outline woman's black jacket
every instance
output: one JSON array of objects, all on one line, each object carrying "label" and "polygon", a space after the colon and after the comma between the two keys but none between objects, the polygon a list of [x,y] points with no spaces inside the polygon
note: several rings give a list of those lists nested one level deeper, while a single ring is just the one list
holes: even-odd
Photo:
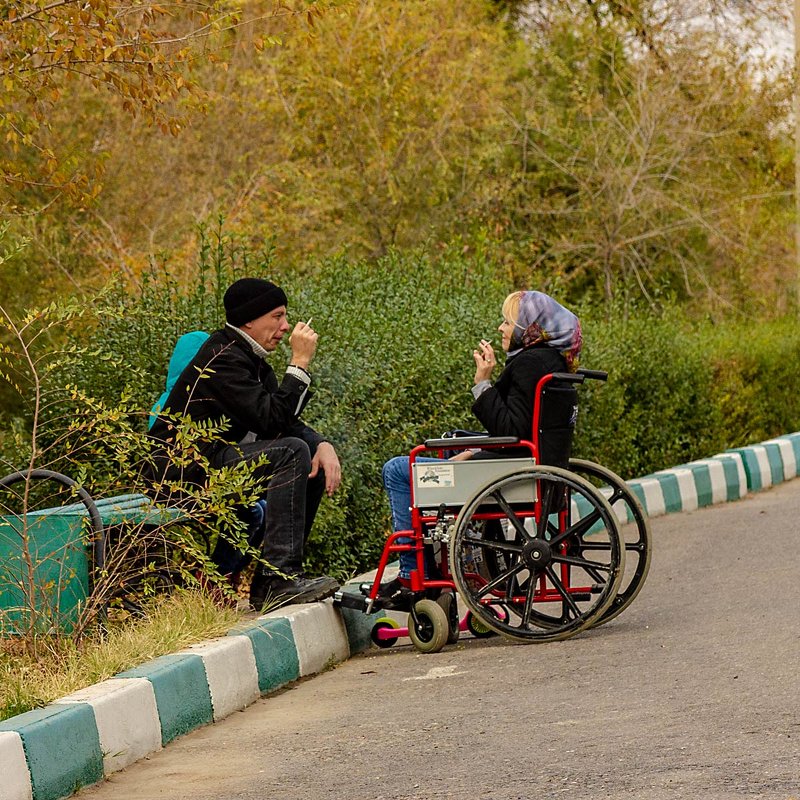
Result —
[{"label": "woman's black jacket", "polygon": [[[531,441],[536,386],[544,375],[555,372],[568,372],[566,362],[559,352],[543,343],[517,353],[508,359],[506,365],[495,384],[480,395],[474,402],[472,411],[491,436],[512,436]],[[570,458],[572,434],[577,414],[577,392],[572,384],[550,382],[543,398],[539,435],[540,463],[566,467]],[[524,455],[529,451],[503,450],[503,456]]]}]

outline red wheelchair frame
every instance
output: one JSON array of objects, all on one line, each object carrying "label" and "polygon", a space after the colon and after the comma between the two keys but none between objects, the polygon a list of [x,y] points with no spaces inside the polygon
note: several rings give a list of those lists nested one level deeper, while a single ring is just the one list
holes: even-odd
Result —
[{"label": "red wheelchair frame", "polygon": [[[536,386],[531,439],[481,436],[429,440],[411,450],[408,464],[412,501],[412,530],[392,532],[386,541],[372,585],[362,587],[361,605],[339,592],[336,601],[370,613],[381,610],[380,586],[391,557],[413,551],[416,563],[410,574],[409,587],[413,595],[407,627],[400,627],[393,617],[380,618],[372,628],[372,639],[379,647],[388,647],[405,635],[423,652],[435,652],[467,630],[479,637],[499,633],[516,640],[538,642],[562,639],[614,617],[630,604],[640,589],[649,568],[650,530],[636,498],[617,475],[591,462],[571,460],[569,470],[540,465],[539,433],[545,389],[552,382],[580,384],[587,378],[606,380],[606,373],[584,370],[574,373],[555,373],[544,376]],[[528,449],[531,465],[521,468],[508,462],[511,472],[495,478],[479,488],[465,503],[440,502],[434,514],[428,503],[422,507],[415,502],[414,464],[422,453],[477,448],[484,450]],[[631,542],[623,541],[615,514],[608,503],[623,502],[625,515],[635,522],[636,534]],[[426,577],[426,552],[438,546],[436,577]],[[635,555],[635,571],[623,581],[626,552]],[[563,609],[553,615],[540,610],[551,603]],[[578,517],[572,498],[580,498],[585,512]],[[600,479],[606,488],[603,493],[586,479]],[[572,580],[576,571],[580,571],[594,582]],[[459,619],[456,595],[468,608]],[[490,536],[487,523],[504,532],[503,536]],[[479,553],[482,568],[469,561]],[[520,492],[531,499],[521,504],[518,499]],[[496,465],[502,459],[480,462]]]}]

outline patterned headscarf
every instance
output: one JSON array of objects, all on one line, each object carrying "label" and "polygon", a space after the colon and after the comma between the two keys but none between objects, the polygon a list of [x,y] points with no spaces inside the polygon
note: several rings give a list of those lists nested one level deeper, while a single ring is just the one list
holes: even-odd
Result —
[{"label": "patterned headscarf", "polygon": [[559,351],[565,359],[570,372],[577,371],[582,343],[582,336],[580,322],[577,316],[562,306],[550,296],[537,291],[521,291],[519,310],[508,356],[512,356],[535,345],[543,342]]}]

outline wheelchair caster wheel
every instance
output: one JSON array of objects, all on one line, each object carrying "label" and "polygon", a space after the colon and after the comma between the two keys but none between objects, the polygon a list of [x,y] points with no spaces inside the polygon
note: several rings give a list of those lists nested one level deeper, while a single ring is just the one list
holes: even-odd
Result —
[{"label": "wheelchair caster wheel", "polygon": [[452,592],[443,592],[436,600],[437,604],[441,606],[447,617],[449,625],[447,644],[453,644],[458,641],[460,634],[459,621],[456,598]]},{"label": "wheelchair caster wheel", "polygon": [[476,638],[489,638],[498,634],[486,625],[477,617],[472,612],[468,612],[467,627],[471,634]]},{"label": "wheelchair caster wheel", "polygon": [[415,604],[414,611],[409,617],[408,632],[413,644],[420,652],[427,653],[439,652],[447,642],[450,630],[450,624],[446,612],[436,601],[429,599],[422,599]]},{"label": "wheelchair caster wheel", "polygon": [[389,631],[398,629],[401,625],[392,618],[384,617],[377,620],[371,629],[370,636],[372,642],[377,646],[384,649],[392,647],[398,640],[399,636],[390,634]]}]

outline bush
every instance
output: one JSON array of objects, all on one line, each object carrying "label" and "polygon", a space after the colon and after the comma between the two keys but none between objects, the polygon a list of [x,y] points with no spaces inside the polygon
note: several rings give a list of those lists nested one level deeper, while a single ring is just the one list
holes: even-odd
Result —
[{"label": "bush", "polygon": [[601,462],[628,478],[634,477],[796,430],[800,422],[800,399],[793,365],[800,354],[800,333],[793,318],[751,325],[737,319],[718,326],[709,321],[692,322],[676,307],[660,314],[642,313],[630,318],[601,319],[594,309],[582,318],[587,336],[583,366],[610,371],[606,386],[591,385],[584,389],[575,452]]},{"label": "bush", "polygon": [[[113,352],[129,365],[123,373],[101,361],[69,360],[61,377],[106,404],[142,409],[127,421],[143,433],[149,407],[162,390],[168,357],[178,335],[192,329],[216,327],[222,318],[221,296],[231,280],[246,273],[275,279],[288,290],[290,321],[312,317],[321,342],[313,367],[315,394],[303,418],[333,441],[343,463],[343,485],[332,501],[323,502],[307,553],[309,568],[346,576],[374,565],[390,524],[380,474],[383,461],[448,428],[476,425],[470,413],[473,345],[481,336],[498,342],[499,305],[510,287],[496,278],[497,270],[481,257],[447,250],[437,257],[395,252],[375,262],[353,261],[344,256],[318,263],[311,274],[298,268],[279,268],[268,253],[254,254],[219,231],[202,236],[198,265],[182,280],[167,263],[145,275],[139,293],[126,293],[117,286],[97,302],[104,324],[82,330],[98,353]],[[632,315],[587,306],[581,310],[585,339],[583,366],[609,371],[608,384],[588,383],[581,391],[581,409],[574,454],[597,461],[630,478],[793,430],[800,416],[800,404],[792,366],[800,353],[800,337],[793,320],[764,324],[693,322],[677,307],[658,314],[640,308]],[[98,492],[125,481],[124,464],[89,463],[87,473]],[[288,359],[287,349],[272,358],[279,372]]]}]

